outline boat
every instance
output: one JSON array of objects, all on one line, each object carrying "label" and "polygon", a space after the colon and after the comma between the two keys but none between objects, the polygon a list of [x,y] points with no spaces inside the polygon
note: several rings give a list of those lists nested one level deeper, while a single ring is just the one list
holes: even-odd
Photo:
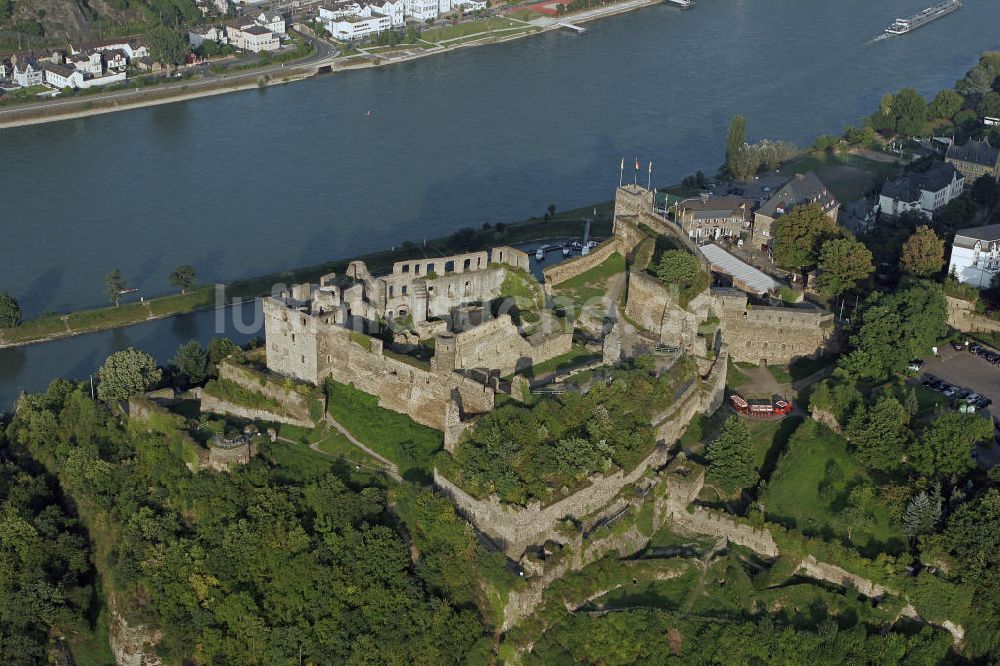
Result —
[{"label": "boat", "polygon": [[665,4],[676,7],[683,10],[692,9],[695,4],[694,0],[664,0]]},{"label": "boat", "polygon": [[589,244],[582,246],[581,253],[581,255],[584,256],[588,255],[590,251],[590,247]]},{"label": "boat", "polygon": [[567,244],[562,247],[562,252],[563,256],[569,256],[570,252],[570,248]]},{"label": "boat", "polygon": [[906,34],[933,21],[949,14],[959,9],[962,6],[960,0],[947,0],[947,1],[927,8],[915,15],[908,18],[898,18],[889,26],[883,31],[888,35],[901,35]]},{"label": "boat", "polygon": [[535,256],[535,260],[538,261],[543,261],[545,257],[544,254],[544,249],[543,247],[539,247],[536,251]]}]

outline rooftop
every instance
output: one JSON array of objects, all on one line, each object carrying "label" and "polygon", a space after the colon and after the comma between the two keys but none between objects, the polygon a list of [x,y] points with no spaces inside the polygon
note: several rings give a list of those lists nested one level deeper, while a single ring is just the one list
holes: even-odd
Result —
[{"label": "rooftop", "polygon": [[922,191],[937,192],[945,188],[961,175],[953,165],[948,163],[936,163],[932,168],[925,172],[921,173],[912,172],[898,179],[886,183],[882,191],[883,195],[899,201],[913,202],[919,200]]},{"label": "rooftop", "polygon": [[988,225],[968,228],[959,230],[956,234],[954,240],[954,246],[970,249],[973,248],[978,241],[996,242],[1000,241],[1000,224]]},{"label": "rooftop", "polygon": [[786,213],[795,206],[806,203],[819,203],[824,209],[836,200],[816,174],[810,171],[805,174],[799,174],[780,189],[762,205],[758,212],[769,217],[774,217]]},{"label": "rooftop", "polygon": [[1000,159],[1000,150],[989,145],[988,141],[981,142],[973,140],[969,140],[964,146],[959,146],[952,144],[947,151],[947,158],[984,165],[992,168],[995,167]]},{"label": "rooftop", "polygon": [[708,244],[700,247],[701,252],[713,267],[737,280],[758,293],[764,293],[776,288],[780,285],[771,277],[746,263],[714,244]]}]

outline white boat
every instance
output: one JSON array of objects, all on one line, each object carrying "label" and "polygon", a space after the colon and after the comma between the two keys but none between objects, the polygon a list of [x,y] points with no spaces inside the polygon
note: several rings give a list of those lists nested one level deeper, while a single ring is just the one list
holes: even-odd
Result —
[{"label": "white boat", "polygon": [[570,252],[570,248],[567,244],[562,247],[562,253],[564,257],[569,256]]},{"label": "white boat", "polygon": [[683,10],[692,9],[695,4],[694,0],[664,0],[665,4],[673,6]]},{"label": "white boat", "polygon": [[543,261],[545,257],[544,254],[544,249],[540,247],[536,250],[535,257],[536,261]]},{"label": "white boat", "polygon": [[590,251],[590,247],[588,243],[587,245],[584,245],[581,251],[581,255],[584,256],[588,255]]}]

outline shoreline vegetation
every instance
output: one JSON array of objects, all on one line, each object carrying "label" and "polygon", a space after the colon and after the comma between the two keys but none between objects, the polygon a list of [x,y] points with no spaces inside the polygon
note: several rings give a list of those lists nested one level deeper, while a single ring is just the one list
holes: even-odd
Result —
[{"label": "shoreline vegetation", "polygon": [[[525,37],[563,29],[562,22],[584,23],[615,16],[658,4],[662,0],[621,0],[612,4],[560,16],[550,25],[538,26],[524,22],[524,28],[511,33],[502,31],[473,34],[456,40],[444,40],[451,43],[433,42],[431,47],[415,45],[404,55],[388,58],[383,53],[391,52],[378,47],[366,48],[365,52],[334,59],[328,64],[303,65],[301,61],[284,63],[287,67],[262,71],[249,71],[218,80],[200,81],[187,81],[182,85],[137,90],[133,95],[100,100],[84,97],[55,110],[46,102],[0,109],[0,129],[55,122],[184,101],[305,80],[324,74],[390,66],[470,47],[504,43]],[[315,57],[312,53],[305,61]]]},{"label": "shoreline vegetation", "polygon": [[[613,201],[606,201],[555,214],[549,221],[539,217],[511,224],[500,224],[478,229],[462,229],[449,236],[420,243],[406,242],[397,247],[360,256],[338,259],[319,264],[216,284],[199,286],[187,292],[156,296],[142,301],[74,311],[60,314],[42,314],[24,321],[15,328],[0,328],[0,349],[52,341],[220,307],[229,307],[271,294],[273,285],[316,282],[322,275],[333,272],[344,272],[350,260],[363,260],[373,272],[387,272],[395,261],[453,254],[494,245],[513,245],[582,236],[587,219],[593,218],[595,208],[598,213],[591,226],[591,235],[601,237],[611,234]],[[216,304],[216,288],[224,287],[224,305]]]}]

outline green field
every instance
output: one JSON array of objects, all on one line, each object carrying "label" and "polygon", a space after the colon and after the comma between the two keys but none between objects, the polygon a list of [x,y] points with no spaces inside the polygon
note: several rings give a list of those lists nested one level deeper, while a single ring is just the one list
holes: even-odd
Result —
[{"label": "green field", "polygon": [[437,431],[421,425],[404,415],[379,407],[377,398],[350,386],[327,380],[328,412],[357,439],[398,466],[401,474],[409,480],[426,482],[430,479],[434,455],[443,448],[443,435]]},{"label": "green field", "polygon": [[494,30],[523,27],[523,24],[501,17],[494,17],[486,19],[470,21],[437,28],[430,28],[421,32],[420,38],[426,41],[435,43],[474,35],[481,36]]},{"label": "green field", "polygon": [[840,202],[845,203],[862,198],[866,192],[879,185],[886,179],[898,175],[900,168],[896,163],[880,162],[855,155],[840,155],[823,152],[811,151],[794,158],[781,166],[782,174],[796,174],[814,171]]},{"label": "green field", "polygon": [[625,268],[625,260],[620,254],[614,253],[602,263],[579,275],[557,284],[553,288],[558,294],[569,297],[576,304],[581,305],[602,298],[607,290],[608,280],[614,276],[624,272]]},{"label": "green field", "polygon": [[876,501],[869,502],[859,511],[849,511],[848,497],[852,489],[873,486],[867,471],[849,454],[846,440],[809,419],[792,435],[785,454],[780,458],[761,499],[769,519],[800,530],[806,535],[841,541],[858,549],[862,554],[873,556],[880,552],[899,552],[905,545],[899,526],[892,521],[885,508]]}]

